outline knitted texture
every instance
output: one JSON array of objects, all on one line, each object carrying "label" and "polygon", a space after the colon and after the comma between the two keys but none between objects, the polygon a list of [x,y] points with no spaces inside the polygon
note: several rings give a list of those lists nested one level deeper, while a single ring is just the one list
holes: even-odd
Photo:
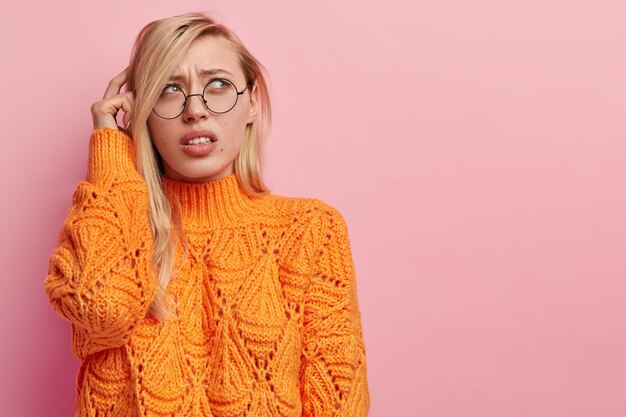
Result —
[{"label": "knitted texture", "polygon": [[180,219],[184,237],[177,246],[173,276],[167,290],[174,300],[177,319],[159,323],[148,311],[156,292],[156,277],[152,267],[152,237],[147,217],[148,197],[146,184],[134,168],[132,140],[117,130],[99,129],[91,136],[88,178],[78,186],[57,247],[51,258],[45,288],[54,309],[72,323],[74,353],[80,360],[76,416],[367,416],[369,405],[365,354],[351,253],[345,221],[337,210],[319,200],[281,197],[270,194],[255,199],[244,194],[235,174],[208,183],[187,183],[164,179],[165,190],[180,204]]}]

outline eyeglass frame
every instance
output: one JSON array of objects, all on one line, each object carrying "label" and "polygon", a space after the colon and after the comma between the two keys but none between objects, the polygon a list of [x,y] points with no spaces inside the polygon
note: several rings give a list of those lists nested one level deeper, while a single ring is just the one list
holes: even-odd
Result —
[{"label": "eyeglass frame", "polygon": [[[189,97],[197,96],[201,97],[204,107],[209,111],[216,114],[224,114],[230,111],[235,107],[238,102],[239,96],[243,94],[253,84],[249,81],[247,82],[246,87],[242,90],[238,92],[237,86],[231,81],[227,79],[223,78],[213,78],[207,82],[202,91],[202,93],[198,93],[187,95],[182,87],[175,84],[168,84],[163,88],[170,86],[174,86],[178,87],[185,98],[182,108],[181,112],[177,115],[173,117],[169,118],[159,115],[153,106],[152,111],[159,117],[166,120],[171,120],[175,119],[179,117],[185,112]],[[204,93],[209,85],[216,80],[222,81],[227,83],[233,86],[237,95],[235,102],[232,107],[227,110],[222,112],[218,112],[213,110],[208,107],[207,102],[204,97]]]}]

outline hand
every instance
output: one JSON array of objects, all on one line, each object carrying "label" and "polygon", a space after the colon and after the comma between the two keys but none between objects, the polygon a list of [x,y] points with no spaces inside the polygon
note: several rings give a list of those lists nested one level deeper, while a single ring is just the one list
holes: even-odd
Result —
[{"label": "hand", "polygon": [[127,68],[110,81],[104,95],[102,100],[93,104],[91,110],[94,130],[100,128],[108,128],[120,130],[117,124],[116,116],[120,108],[124,113],[123,120],[124,128],[128,128],[134,98],[132,92],[127,91],[123,93],[121,91],[122,86],[126,83],[127,79],[128,68]]}]

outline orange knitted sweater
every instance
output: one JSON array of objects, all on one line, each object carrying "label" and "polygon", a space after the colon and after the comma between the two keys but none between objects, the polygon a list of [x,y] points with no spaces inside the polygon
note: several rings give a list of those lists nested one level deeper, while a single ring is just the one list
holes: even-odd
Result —
[{"label": "orange knitted sweater", "polygon": [[109,129],[97,129],[91,137],[88,178],[78,186],[57,247],[51,258],[45,288],[54,309],[72,323],[74,352],[81,361],[77,382],[76,416],[367,416],[369,404],[365,356],[353,266],[345,221],[336,209],[318,200],[282,197],[270,194],[259,198],[248,197],[239,186],[236,173],[209,183],[184,183],[164,178],[164,188],[181,203],[180,219],[185,238],[177,249],[173,277],[166,291],[175,299],[177,319],[160,323],[148,311],[158,286],[152,266],[152,237],[147,215],[147,186],[134,167],[132,141],[123,133]]}]

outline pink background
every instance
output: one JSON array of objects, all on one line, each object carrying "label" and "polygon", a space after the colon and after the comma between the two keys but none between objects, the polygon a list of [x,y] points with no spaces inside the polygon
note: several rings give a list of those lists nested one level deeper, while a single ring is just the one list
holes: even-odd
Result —
[{"label": "pink background", "polygon": [[266,177],[277,194],[318,197],[339,208],[349,224],[364,326],[372,401],[371,416],[488,417],[547,416],[626,416],[626,119],[626,3],[622,0],[549,0],[331,1],[110,1],[102,2],[70,1],[13,2],[3,13],[0,37],[2,44],[1,156],[2,216],[0,301],[1,414],[5,416],[70,416],[74,405],[77,362],[71,355],[69,325],[52,312],[42,288],[49,257],[76,184],[84,176],[91,121],[88,107],[101,96],[109,79],[125,67],[135,35],[151,19],[197,10],[212,11],[239,35],[270,71],[275,116]]}]

